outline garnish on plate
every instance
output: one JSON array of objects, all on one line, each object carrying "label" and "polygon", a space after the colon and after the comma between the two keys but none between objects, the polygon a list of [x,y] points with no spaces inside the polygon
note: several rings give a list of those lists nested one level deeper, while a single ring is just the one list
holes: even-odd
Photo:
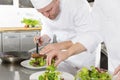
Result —
[{"label": "garnish on plate", "polygon": [[61,77],[61,72],[57,71],[56,72],[56,67],[54,66],[55,60],[53,58],[52,63],[52,64],[48,66],[47,66],[46,70],[43,74],[38,77],[38,80],[63,80],[65,79]]},{"label": "garnish on plate", "polygon": [[35,53],[31,55],[32,59],[30,60],[29,64],[35,67],[39,67],[47,65],[46,64],[46,56],[44,55],[39,54]]},{"label": "garnish on plate", "polygon": [[79,71],[78,72],[76,76],[75,75],[75,80],[112,80],[112,78],[110,74],[109,75],[109,71],[108,73],[107,70],[97,68],[93,66],[91,66],[91,69],[89,69],[85,67],[84,67]]}]

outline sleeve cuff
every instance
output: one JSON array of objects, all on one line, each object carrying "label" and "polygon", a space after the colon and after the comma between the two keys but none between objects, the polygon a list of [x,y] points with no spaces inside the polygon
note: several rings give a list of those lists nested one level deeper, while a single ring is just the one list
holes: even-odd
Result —
[{"label": "sleeve cuff", "polygon": [[79,42],[88,50],[86,51],[91,53],[95,51],[98,46],[102,41],[98,36],[98,34],[88,33],[84,33],[86,34],[81,34],[72,40],[73,43]]}]

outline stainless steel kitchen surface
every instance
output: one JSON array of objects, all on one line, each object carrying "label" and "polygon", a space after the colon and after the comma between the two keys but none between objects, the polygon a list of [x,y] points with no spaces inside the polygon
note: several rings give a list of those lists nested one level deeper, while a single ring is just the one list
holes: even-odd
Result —
[{"label": "stainless steel kitchen surface", "polygon": [[[0,80],[31,80],[29,78],[31,74],[41,71],[44,71],[45,69],[46,68],[37,69],[39,70],[25,68],[19,64],[4,63],[1,63],[1,58],[0,60]],[[71,66],[72,65],[68,63],[64,63],[68,65],[66,67],[64,66],[58,68],[58,70],[70,73],[76,72],[74,74],[77,72],[75,67]]]},{"label": "stainless steel kitchen surface", "polygon": [[1,37],[2,37],[0,32],[0,52],[2,51],[2,38]]},{"label": "stainless steel kitchen surface", "polygon": [[19,38],[20,34],[17,32],[5,32],[3,33],[2,34],[2,41],[3,47],[2,45],[3,49],[3,52],[7,51],[5,52],[13,50],[16,51],[20,51],[19,48],[20,47],[19,44],[20,43]]},{"label": "stainless steel kitchen surface", "polygon": [[0,0],[0,6],[1,4],[4,5],[13,5],[13,0]]},{"label": "stainless steel kitchen surface", "polygon": [[[34,72],[45,70],[44,68],[42,69],[36,70],[28,69],[23,67],[19,64],[15,64],[5,63],[0,63],[0,80],[29,80],[29,77],[32,73],[36,73]],[[0,62],[1,62],[1,61],[0,60]]]}]

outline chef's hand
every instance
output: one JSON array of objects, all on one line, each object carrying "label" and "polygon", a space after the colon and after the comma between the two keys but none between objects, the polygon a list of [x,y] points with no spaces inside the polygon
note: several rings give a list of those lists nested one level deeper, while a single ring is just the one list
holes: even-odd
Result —
[{"label": "chef's hand", "polygon": [[55,44],[49,44],[43,48],[40,52],[40,54],[46,54],[53,50],[60,50],[60,47],[58,43],[53,43]]},{"label": "chef's hand", "polygon": [[46,35],[39,36],[35,36],[34,39],[34,43],[38,42],[37,41],[38,39],[39,46],[41,46],[50,42],[50,40],[51,40],[49,36],[45,34]]},{"label": "chef's hand", "polygon": [[66,55],[68,54],[68,51],[54,50],[50,51],[47,55],[47,60],[46,58],[47,65],[51,65],[52,58],[53,59],[55,59],[55,66],[56,66],[61,62],[65,60],[70,56]]},{"label": "chef's hand", "polygon": [[115,69],[114,74],[115,75],[117,75],[117,79],[115,80],[120,80],[120,65]]}]

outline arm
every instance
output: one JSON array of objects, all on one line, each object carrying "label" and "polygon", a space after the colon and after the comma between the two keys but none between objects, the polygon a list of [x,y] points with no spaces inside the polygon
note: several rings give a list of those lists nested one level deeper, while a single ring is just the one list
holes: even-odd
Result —
[{"label": "arm", "polygon": [[51,44],[49,44],[43,48],[40,52],[40,54],[44,54],[48,53],[53,50],[63,50],[67,49],[73,45],[72,41],[66,41],[57,43]]},{"label": "arm", "polygon": [[73,45],[72,41],[62,41],[64,42],[55,43],[54,45],[58,47],[59,47],[60,50],[64,50],[67,49]]},{"label": "arm", "polygon": [[[82,4],[81,2],[81,8],[79,8],[76,10],[76,14],[73,14],[76,16],[73,18],[75,23],[73,24],[75,24],[75,28],[76,32],[77,33],[75,38],[71,40],[73,41],[73,43],[79,42],[81,44],[86,48],[86,51],[91,52],[93,52],[101,41],[101,38],[99,34],[99,28],[95,26],[92,20],[92,15],[90,14],[90,10],[89,6],[86,5],[88,4]],[[80,11],[77,11],[78,10]]]},{"label": "arm", "polygon": [[70,47],[66,50],[65,51],[59,50],[53,50],[48,53],[47,54],[47,65],[51,65],[51,61],[53,57],[54,58],[56,59],[55,63],[55,67],[56,66],[61,62],[65,60],[71,56],[81,52],[85,51],[86,49],[83,45],[79,43],[74,43],[76,44],[71,45],[71,47]]},{"label": "arm", "polygon": [[68,57],[69,57],[73,55],[75,55],[84,51],[86,51],[86,48],[81,44],[77,42],[78,43],[76,43],[70,47],[67,51],[68,51],[68,55],[67,53]]},{"label": "arm", "polygon": [[120,80],[120,65],[115,69],[114,74],[115,75],[117,75],[117,79],[115,80]]}]

